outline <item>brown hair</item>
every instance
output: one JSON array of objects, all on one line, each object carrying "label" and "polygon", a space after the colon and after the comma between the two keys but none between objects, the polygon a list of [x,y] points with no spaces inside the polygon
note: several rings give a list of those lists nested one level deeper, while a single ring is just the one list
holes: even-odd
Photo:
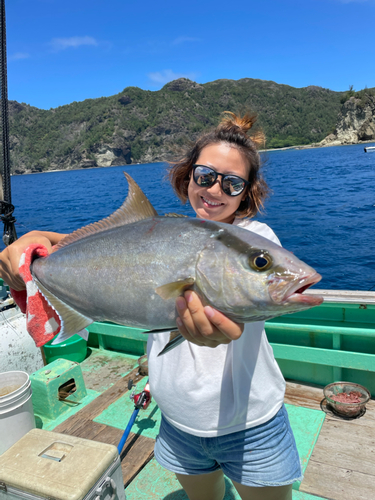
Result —
[{"label": "brown hair", "polygon": [[264,201],[269,193],[269,189],[260,172],[261,163],[258,148],[265,143],[265,137],[262,131],[259,130],[250,136],[246,133],[252,128],[256,120],[256,115],[247,111],[242,117],[226,110],[223,118],[217,127],[213,131],[205,133],[198,138],[194,144],[187,149],[183,157],[178,161],[170,164],[169,171],[169,178],[173,188],[179,198],[185,203],[188,198],[188,187],[190,180],[190,175],[194,164],[196,163],[201,152],[206,146],[219,143],[226,143],[240,152],[249,164],[250,170],[248,181],[250,183],[246,189],[247,195],[238,208],[236,215],[241,218],[248,217],[253,217],[264,205]]}]

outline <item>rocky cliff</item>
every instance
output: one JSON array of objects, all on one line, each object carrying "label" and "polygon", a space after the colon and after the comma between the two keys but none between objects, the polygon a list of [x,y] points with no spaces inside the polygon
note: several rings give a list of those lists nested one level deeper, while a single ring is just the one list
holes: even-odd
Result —
[{"label": "rocky cliff", "polygon": [[344,103],[338,117],[335,131],[329,135],[317,145],[324,146],[355,144],[362,142],[375,140],[375,97],[369,93],[363,93],[360,97],[352,96]]}]

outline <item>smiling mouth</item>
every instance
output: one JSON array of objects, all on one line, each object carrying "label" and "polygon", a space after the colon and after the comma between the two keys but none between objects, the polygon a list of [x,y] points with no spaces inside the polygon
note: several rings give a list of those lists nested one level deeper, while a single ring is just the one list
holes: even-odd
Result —
[{"label": "smiling mouth", "polygon": [[207,199],[202,196],[201,197],[202,201],[207,205],[211,207],[216,207],[224,205],[224,204],[220,202],[216,202]]}]

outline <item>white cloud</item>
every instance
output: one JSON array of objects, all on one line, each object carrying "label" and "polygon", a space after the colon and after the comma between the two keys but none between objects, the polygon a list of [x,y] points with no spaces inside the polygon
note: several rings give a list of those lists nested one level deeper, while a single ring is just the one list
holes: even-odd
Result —
[{"label": "white cloud", "polygon": [[177,38],[172,42],[172,45],[176,45],[184,43],[196,42],[200,42],[202,40],[199,38],[183,36],[181,36]]},{"label": "white cloud", "polygon": [[9,61],[16,60],[26,59],[30,57],[31,56],[27,53],[18,52],[9,56]]},{"label": "white cloud", "polygon": [[94,38],[90,36],[85,36],[81,37],[75,36],[77,37],[63,38],[55,38],[51,40],[50,44],[54,50],[58,51],[67,49],[68,48],[75,48],[83,46],[97,46],[98,42]]},{"label": "white cloud", "polygon": [[158,84],[165,84],[171,81],[175,80],[179,78],[187,78],[193,80],[196,78],[196,74],[192,73],[176,73],[170,69],[157,72],[149,73],[148,76],[153,83]]}]

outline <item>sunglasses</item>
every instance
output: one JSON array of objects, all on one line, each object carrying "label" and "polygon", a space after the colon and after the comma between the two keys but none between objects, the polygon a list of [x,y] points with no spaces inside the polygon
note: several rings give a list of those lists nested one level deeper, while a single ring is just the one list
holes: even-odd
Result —
[{"label": "sunglasses", "polygon": [[221,186],[224,193],[229,196],[237,196],[241,194],[249,183],[249,182],[237,176],[228,174],[225,175],[217,172],[213,169],[207,166],[194,164],[193,167],[193,178],[195,182],[198,186],[205,187],[207,188],[213,186],[217,180],[218,176],[222,177],[221,178]]}]

